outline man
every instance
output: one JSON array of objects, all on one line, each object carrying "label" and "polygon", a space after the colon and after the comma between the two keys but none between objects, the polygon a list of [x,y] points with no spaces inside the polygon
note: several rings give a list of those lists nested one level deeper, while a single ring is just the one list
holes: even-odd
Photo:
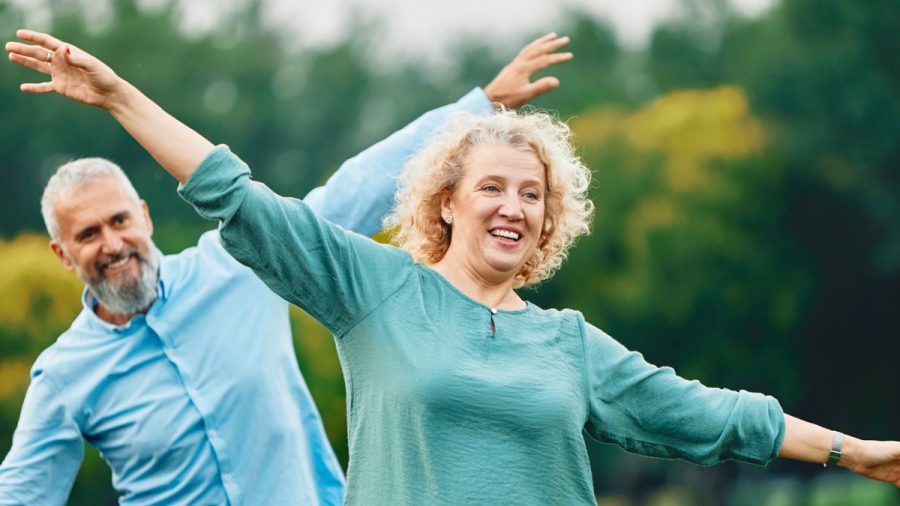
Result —
[{"label": "man", "polygon": [[[11,449],[0,467],[0,504],[64,504],[80,464],[85,440],[96,447],[113,471],[113,484],[125,504],[340,504],[343,496],[343,476],[294,358],[286,304],[223,250],[214,231],[203,235],[196,247],[165,257],[153,246],[150,212],[122,171],[109,161],[90,157],[63,165],[46,185],[41,208],[51,238],[50,247],[65,268],[75,273],[85,284],[82,312],[64,334],[36,360]],[[528,45],[483,91],[475,89],[456,103],[431,112],[345,163],[325,186],[312,191],[305,200],[325,218],[367,235],[376,232],[391,202],[396,176],[405,161],[449,115],[459,110],[486,114],[495,100],[513,108],[559,85],[552,77],[529,83],[530,74],[571,57],[570,53],[554,53],[568,42],[552,33]],[[53,57],[32,52],[36,46],[8,43],[11,61],[46,73]],[[35,32],[19,31],[27,36],[49,37]]]}]

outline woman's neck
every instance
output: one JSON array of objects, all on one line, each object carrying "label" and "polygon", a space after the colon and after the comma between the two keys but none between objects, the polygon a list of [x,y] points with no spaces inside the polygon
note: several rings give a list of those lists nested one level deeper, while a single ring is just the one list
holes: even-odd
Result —
[{"label": "woman's neck", "polygon": [[429,266],[441,275],[454,287],[470,298],[489,307],[506,310],[517,310],[522,309],[527,305],[513,289],[514,278],[491,280],[485,278],[452,257],[449,252],[440,261]]}]

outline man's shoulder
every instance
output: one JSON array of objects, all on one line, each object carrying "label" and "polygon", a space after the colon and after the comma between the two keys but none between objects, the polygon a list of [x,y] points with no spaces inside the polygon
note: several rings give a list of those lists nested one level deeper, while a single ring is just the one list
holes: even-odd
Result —
[{"label": "man's shoulder", "polygon": [[238,288],[247,291],[271,292],[251,270],[234,259],[222,246],[218,230],[210,230],[201,235],[196,245],[174,254],[166,255],[163,260],[163,281],[170,284],[170,288],[177,292],[182,288],[190,286],[193,291],[198,284],[211,289],[221,284],[227,284],[231,290]]},{"label": "man's shoulder", "polygon": [[215,229],[206,232],[201,235],[196,245],[187,248],[178,253],[165,255],[164,261],[177,272],[186,271],[213,269],[223,272],[249,270],[230,256],[221,244],[219,231]]},{"label": "man's shoulder", "polygon": [[109,332],[91,323],[85,309],[81,311],[72,323],[69,328],[62,332],[53,343],[41,352],[32,366],[30,375],[33,380],[39,376],[52,377],[54,383],[65,383],[69,380],[65,376],[68,371],[79,368],[76,364],[84,359],[84,351],[97,341],[110,337]]}]

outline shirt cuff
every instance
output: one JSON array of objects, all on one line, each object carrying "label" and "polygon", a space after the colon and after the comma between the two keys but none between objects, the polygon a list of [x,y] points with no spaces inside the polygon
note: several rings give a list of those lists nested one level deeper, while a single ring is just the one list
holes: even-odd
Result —
[{"label": "shirt cuff", "polygon": [[460,107],[462,109],[477,115],[490,115],[493,111],[493,106],[481,87],[476,87],[458,100],[457,103]]},{"label": "shirt cuff", "polygon": [[227,221],[239,208],[248,190],[250,175],[249,167],[224,145],[219,145],[209,152],[186,183],[179,184],[177,192],[180,196],[195,208],[200,215],[208,219]]},{"label": "shirt cuff", "polygon": [[769,414],[775,426],[776,433],[773,447],[766,464],[777,458],[785,436],[786,428],[785,417],[783,409],[778,400],[770,396],[765,396],[769,402]]}]

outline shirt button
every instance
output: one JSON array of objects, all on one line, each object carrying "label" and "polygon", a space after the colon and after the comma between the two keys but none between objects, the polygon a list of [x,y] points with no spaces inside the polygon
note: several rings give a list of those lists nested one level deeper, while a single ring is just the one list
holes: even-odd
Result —
[{"label": "shirt button", "polygon": [[167,355],[171,355],[173,353],[173,349],[170,347],[166,347],[165,346],[164,351]]},{"label": "shirt button", "polygon": [[217,431],[214,429],[210,429],[208,432],[209,436],[212,438],[216,438],[217,436]]},{"label": "shirt button", "polygon": [[231,482],[232,480],[232,476],[229,474],[224,474],[223,476],[223,480],[226,482]]}]

